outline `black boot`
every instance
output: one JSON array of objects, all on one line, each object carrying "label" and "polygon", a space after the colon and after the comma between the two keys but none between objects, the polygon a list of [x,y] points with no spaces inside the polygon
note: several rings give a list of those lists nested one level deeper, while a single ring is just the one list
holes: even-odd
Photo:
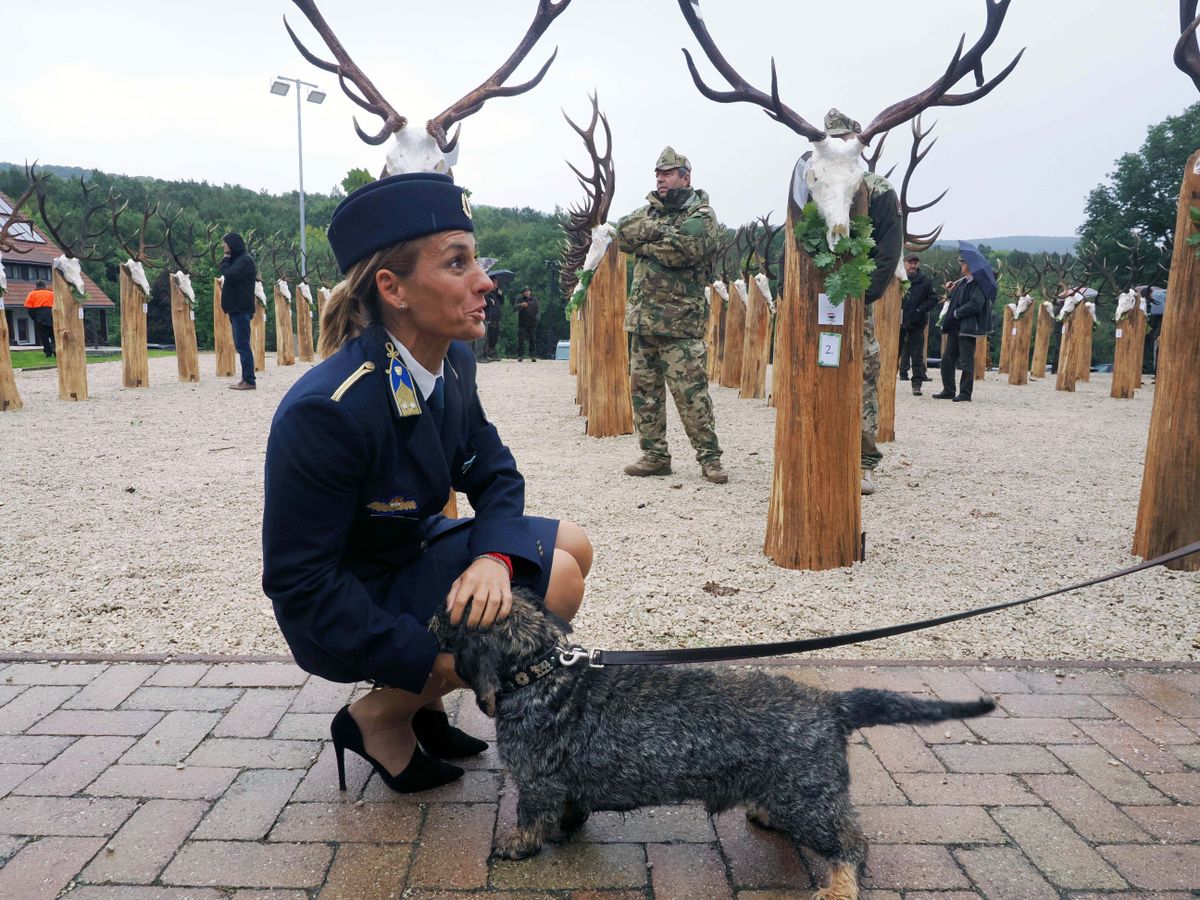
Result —
[{"label": "black boot", "polygon": [[432,756],[442,759],[457,759],[477,755],[486,750],[488,746],[487,742],[478,739],[449,724],[447,713],[443,711],[422,708],[415,713],[412,720],[413,729],[420,744]]}]

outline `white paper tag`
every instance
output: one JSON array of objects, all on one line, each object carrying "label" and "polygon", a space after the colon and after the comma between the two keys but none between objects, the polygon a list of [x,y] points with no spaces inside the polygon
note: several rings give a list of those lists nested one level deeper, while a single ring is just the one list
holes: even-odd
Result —
[{"label": "white paper tag", "polygon": [[818,365],[822,367],[840,367],[840,352],[842,337],[841,333],[820,332],[819,338],[820,342],[819,349]]},{"label": "white paper tag", "polygon": [[1016,328],[1012,328],[1011,332],[1011,336],[1016,336],[1017,334],[1017,330]]},{"label": "white paper tag", "polygon": [[148,313],[148,303],[143,303],[142,306],[142,310],[143,314]]},{"label": "white paper tag", "polygon": [[818,297],[819,307],[819,324],[838,326],[844,325],[844,314],[845,306],[844,302],[836,306],[831,303],[826,293],[820,293]]},{"label": "white paper tag", "polygon": [[1064,323],[1061,328],[1061,332],[1060,332],[1062,335],[1066,335],[1068,331],[1068,327],[1067,323]]},{"label": "white paper tag", "polygon": [[1123,335],[1123,329],[1119,328],[1118,327],[1115,331],[1115,337],[1120,339]]},{"label": "white paper tag", "polygon": [[3,311],[5,309],[5,305],[4,300],[2,295],[0,295],[0,311]]},{"label": "white paper tag", "polygon": [[194,321],[195,319],[195,314],[194,310],[190,310],[189,312],[190,320]]},{"label": "white paper tag", "polygon": [[80,320],[84,319],[84,310],[81,306],[78,310],[78,316]]}]

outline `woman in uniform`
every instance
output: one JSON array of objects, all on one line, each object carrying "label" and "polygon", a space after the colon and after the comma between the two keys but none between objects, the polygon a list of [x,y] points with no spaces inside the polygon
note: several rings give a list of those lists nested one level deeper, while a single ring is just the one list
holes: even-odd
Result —
[{"label": "woman in uniform", "polygon": [[[336,209],[327,235],[344,277],[326,302],[321,319],[320,351],[325,360],[298,380],[282,401],[272,423],[266,454],[263,586],[298,665],[321,678],[342,682],[370,681],[376,688],[336,714],[331,729],[343,790],[346,747],[365,758],[393,790],[412,793],[460,778],[463,770],[444,761],[480,753],[488,745],[449,725],[440,697],[463,684],[426,624],[442,604],[453,620],[485,627],[509,614],[513,584],[532,590],[561,618],[572,619],[581,602],[593,551],[584,531],[572,523],[524,515],[524,483],[512,455],[485,416],[476,390],[475,363],[468,343],[484,335],[486,299],[494,284],[476,262],[471,210],[464,191],[445,175],[418,173],[387,177],[353,192]],[[475,518],[448,518],[441,513],[452,489],[467,494]]]}]

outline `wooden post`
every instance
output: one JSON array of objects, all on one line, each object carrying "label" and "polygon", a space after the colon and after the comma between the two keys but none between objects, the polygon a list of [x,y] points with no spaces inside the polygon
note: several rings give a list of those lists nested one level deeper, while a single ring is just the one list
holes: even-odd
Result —
[{"label": "wooden post", "polygon": [[580,408],[579,415],[587,419],[589,407],[590,371],[591,361],[590,326],[588,305],[586,296],[578,308],[579,322],[579,346],[580,350],[576,386],[576,401]]},{"label": "wooden post", "polygon": [[977,338],[976,342],[975,363],[975,380],[980,381],[984,380],[988,361],[988,336],[982,336]]},{"label": "wooden post", "polygon": [[725,387],[740,388],[744,347],[747,307],[747,298],[744,281],[739,279],[730,285],[724,344],[724,349],[719,384]]},{"label": "wooden post", "polygon": [[[214,279],[213,303],[213,324],[216,377],[233,377],[236,373],[237,356],[233,341],[231,321],[221,308],[221,300],[223,281],[223,276]],[[197,379],[184,379],[181,368],[181,380],[199,380]],[[194,324],[191,327],[194,333]]]},{"label": "wooden post", "polygon": [[[1173,255],[1159,346],[1157,376],[1132,553],[1147,559],[1200,540],[1200,368],[1196,365],[1200,327],[1200,262],[1185,238],[1194,232],[1188,209],[1200,201],[1200,151],[1196,151],[1187,162],[1178,206]],[[1167,564],[1170,569],[1200,572],[1200,553]]]},{"label": "wooden post", "polygon": [[584,305],[589,311],[587,330],[589,343],[587,435],[595,437],[608,437],[633,433],[633,419],[630,386],[628,344],[624,324],[627,291],[626,284],[626,257],[613,241],[608,247],[597,267]]},{"label": "wooden post", "polygon": [[581,317],[578,309],[572,312],[569,322],[569,339],[570,343],[569,364],[569,374],[574,375],[578,375],[578,368],[579,356],[581,351],[579,345],[579,333]]},{"label": "wooden post", "polygon": [[778,298],[776,298],[776,314],[773,318],[770,352],[770,359],[771,375],[767,395],[767,407],[775,408],[775,387],[778,377],[779,370],[778,341],[779,334],[778,323]]},{"label": "wooden post", "polygon": [[887,443],[895,441],[895,404],[898,374],[901,312],[902,302],[899,278],[892,278],[882,296],[875,302],[873,311],[876,339],[880,347],[880,372],[878,380],[878,418],[877,443]]},{"label": "wooden post", "polygon": [[705,338],[706,348],[706,375],[710,382],[718,380],[719,376],[719,352],[720,310],[719,305],[720,297],[712,286],[705,286],[705,298],[708,315]]},{"label": "wooden post", "polygon": [[265,362],[266,340],[266,305],[255,297],[255,312],[250,324],[251,336],[251,347],[254,360],[254,366],[255,372],[261,372],[266,370]]},{"label": "wooden post", "polygon": [[1029,356],[1035,312],[1032,307],[1025,310],[1021,317],[1014,320],[1014,324],[1009,328],[1011,343],[1009,353],[1009,367],[1008,380],[1010,385],[1027,385],[1030,373]]},{"label": "wooden post", "polygon": [[297,336],[297,352],[300,360],[304,362],[312,362],[315,356],[314,351],[311,304],[311,296],[308,284],[304,282],[299,282],[296,296]]},{"label": "wooden post", "polygon": [[739,395],[741,399],[756,399],[766,397],[766,372],[770,346],[770,331],[771,317],[769,305],[759,286],[757,279],[750,279],[748,286],[749,293],[743,352],[743,359]]},{"label": "wooden post", "polygon": [[1036,340],[1030,371],[1030,376],[1039,379],[1045,377],[1048,360],[1050,339],[1055,325],[1054,317],[1041,302],[1037,307],[1037,317]]},{"label": "wooden post", "polygon": [[[195,311],[175,279],[170,278],[170,293],[172,320],[176,354],[178,377],[181,382],[200,382],[197,341],[195,326]],[[228,318],[222,314],[228,326]]]},{"label": "wooden post", "polygon": [[1011,332],[1013,328],[1013,308],[1005,303],[1003,310],[1003,321],[1001,331],[1001,345],[998,366],[998,374],[1010,374],[1010,357],[1013,345]]},{"label": "wooden post", "polygon": [[1110,397],[1118,399],[1132,399],[1140,383],[1142,355],[1146,317],[1137,304],[1116,324],[1113,370]]},{"label": "wooden post", "polygon": [[23,406],[16,384],[9,343],[10,338],[5,311],[3,294],[0,294],[0,412],[20,410]]},{"label": "wooden post", "polygon": [[296,364],[295,353],[291,303],[280,287],[281,282],[277,281],[274,286],[275,324],[276,328],[277,366],[288,366]]},{"label": "wooden post", "polygon": [[[791,208],[785,230],[784,288],[777,306],[778,352],[775,361],[774,390],[777,410],[774,467],[764,551],[779,567],[817,570],[849,566],[861,557],[860,461],[861,439],[863,301],[853,297],[842,304],[844,323],[836,326],[819,322],[819,297],[825,281],[810,257],[795,242]],[[837,366],[819,366],[822,332],[841,337]],[[856,215],[866,214],[866,191],[860,188],[851,211]]]},{"label": "wooden post", "polygon": [[448,518],[458,518],[457,492],[451,487],[447,501],[441,513]]},{"label": "wooden post", "polygon": [[56,344],[56,354],[59,398],[65,401],[78,401],[88,399],[84,326],[84,309],[61,272],[55,267],[52,277],[52,286],[54,295],[53,322]]},{"label": "wooden post", "polygon": [[[1057,364],[1056,390],[1061,391],[1074,392],[1078,376],[1076,328],[1075,324],[1082,309],[1082,304],[1077,304],[1073,311],[1065,316],[1060,325],[1059,350]],[[1083,315],[1088,315],[1083,310]]]},{"label": "wooden post", "polygon": [[1077,367],[1077,379],[1086,383],[1090,383],[1090,371],[1092,355],[1093,336],[1095,321],[1083,302],[1078,305],[1084,310],[1076,319],[1078,331],[1076,337],[1078,343],[1077,352],[1075,356]]},{"label": "wooden post", "polygon": [[126,266],[122,264],[119,268],[119,285],[121,316],[121,333],[123,384],[126,388],[148,387],[147,316],[148,298],[140,286],[135,283]]}]

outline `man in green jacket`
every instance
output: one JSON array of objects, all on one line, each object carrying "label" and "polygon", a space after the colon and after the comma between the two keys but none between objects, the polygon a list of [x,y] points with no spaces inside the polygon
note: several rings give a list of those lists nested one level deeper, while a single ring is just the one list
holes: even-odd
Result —
[{"label": "man in green jacket", "polygon": [[632,406],[643,457],[623,470],[630,476],[670,475],[671,459],[666,439],[666,387],[670,390],[705,479],[716,484],[726,483],[707,384],[705,332],[708,315],[704,292],[708,259],[715,251],[720,228],[706,193],[691,187],[691,166],[688,159],[667,146],[656,161],[656,190],[647,196],[648,204],[619,220],[617,232],[620,251],[635,255],[633,282],[626,313],[625,330],[632,334],[630,366]]}]

